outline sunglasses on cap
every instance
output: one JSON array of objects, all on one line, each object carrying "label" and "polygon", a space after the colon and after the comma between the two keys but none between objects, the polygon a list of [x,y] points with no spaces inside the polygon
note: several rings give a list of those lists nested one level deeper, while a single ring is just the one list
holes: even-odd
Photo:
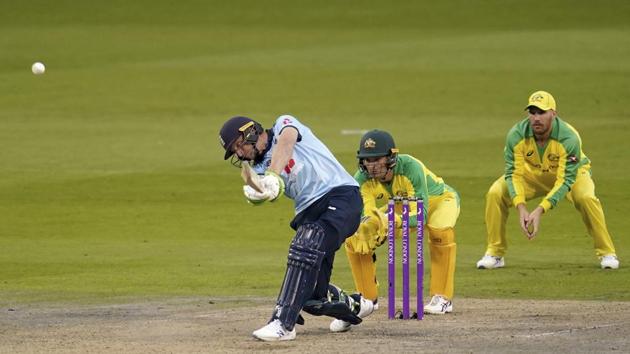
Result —
[{"label": "sunglasses on cap", "polygon": [[535,106],[530,106],[532,107],[528,107],[527,110],[531,115],[541,115],[545,113],[546,111],[539,108]]}]

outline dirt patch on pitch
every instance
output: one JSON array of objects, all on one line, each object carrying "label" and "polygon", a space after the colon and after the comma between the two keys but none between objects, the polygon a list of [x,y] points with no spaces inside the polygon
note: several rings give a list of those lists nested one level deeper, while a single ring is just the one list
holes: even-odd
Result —
[{"label": "dirt patch on pitch", "polygon": [[249,298],[236,301],[227,299],[178,299],[169,301],[106,306],[45,307],[41,305],[0,309],[0,352],[144,353],[155,352],[186,353],[213,352],[318,352],[322,353],[379,352],[621,352],[630,349],[630,302],[550,301],[456,299],[454,313],[443,316],[426,316],[423,321],[389,321],[383,308],[347,333],[333,334],[328,331],[329,318],[306,316],[306,326],[298,326],[296,341],[277,343],[264,343],[251,338],[251,332],[266,323],[274,300]]}]

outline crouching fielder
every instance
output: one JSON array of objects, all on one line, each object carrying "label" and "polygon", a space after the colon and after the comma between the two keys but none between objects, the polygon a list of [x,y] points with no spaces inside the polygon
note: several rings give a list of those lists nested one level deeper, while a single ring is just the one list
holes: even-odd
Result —
[{"label": "crouching fielder", "polygon": [[[429,245],[431,261],[430,291],[431,301],[423,308],[426,314],[442,314],[452,312],[452,304],[456,255],[456,248],[454,228],[460,211],[458,194],[454,189],[447,185],[421,162],[412,156],[399,154],[391,135],[385,131],[373,130],[368,132],[362,137],[358,151],[359,169],[354,176],[359,184],[364,206],[363,217],[357,233],[345,241],[345,248],[350,264],[357,291],[376,304],[378,296],[378,282],[376,278],[376,259],[375,248],[385,243],[387,232],[387,220],[385,213],[388,199],[393,196],[421,198],[424,202],[424,218],[429,235]],[[412,235],[418,226],[415,202],[410,202],[410,224]],[[331,323],[331,330],[338,332],[349,330],[351,323],[336,320]],[[396,205],[396,238],[401,238],[401,205]]]},{"label": "crouching fielder", "polygon": [[363,298],[359,294],[347,295],[340,289],[330,283],[335,253],[349,236],[355,233],[360,221],[362,202],[357,182],[347,173],[322,142],[305,126],[292,116],[284,115],[277,119],[272,129],[265,130],[258,122],[245,117],[233,117],[225,123],[220,131],[220,141],[225,151],[224,159],[230,158],[234,165],[240,166],[242,162],[251,163],[258,174],[265,174],[256,186],[260,192],[246,184],[243,189],[245,196],[251,204],[260,205],[268,201],[274,202],[283,193],[295,202],[295,216],[290,225],[296,232],[290,245],[286,271],[277,302],[268,324],[252,333],[255,338],[266,341],[292,340],[296,337],[295,324],[305,323],[300,314],[302,310],[313,315],[326,315],[357,325],[374,310],[372,302]]}]

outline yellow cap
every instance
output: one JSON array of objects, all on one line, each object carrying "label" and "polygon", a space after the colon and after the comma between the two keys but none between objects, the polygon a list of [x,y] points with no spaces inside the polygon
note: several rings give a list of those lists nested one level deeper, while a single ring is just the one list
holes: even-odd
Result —
[{"label": "yellow cap", "polygon": [[551,94],[545,91],[537,91],[530,95],[526,109],[531,106],[534,106],[546,111],[551,109],[555,111],[556,109],[556,104],[555,100]]}]

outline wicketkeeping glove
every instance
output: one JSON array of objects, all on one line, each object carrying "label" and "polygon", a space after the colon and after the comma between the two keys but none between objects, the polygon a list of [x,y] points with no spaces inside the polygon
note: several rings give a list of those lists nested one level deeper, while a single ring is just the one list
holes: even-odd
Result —
[{"label": "wicketkeeping glove", "polygon": [[386,238],[386,232],[382,231],[387,229],[383,227],[381,217],[374,213],[370,213],[370,215],[365,215],[362,219],[357,232],[352,236],[348,240],[354,251],[359,254],[370,254],[374,252],[374,250],[384,242]]},{"label": "wicketkeeping glove", "polygon": [[378,228],[376,232],[375,239],[375,243],[376,247],[381,246],[387,239],[388,221],[386,216],[378,210],[376,209],[371,211],[371,213],[375,218],[378,223]]},{"label": "wicketkeeping glove", "polygon": [[[385,206],[379,209],[374,210],[374,212],[379,212],[380,214],[384,219],[385,230],[387,230],[388,221],[387,214],[387,205],[385,205]],[[402,227],[402,219],[401,215],[394,212],[394,225],[395,229],[401,229]]]},{"label": "wicketkeeping glove", "polygon": [[284,192],[285,188],[284,182],[280,176],[271,170],[267,170],[264,177],[260,179],[260,184],[268,195],[268,199],[272,202],[277,200]]}]

